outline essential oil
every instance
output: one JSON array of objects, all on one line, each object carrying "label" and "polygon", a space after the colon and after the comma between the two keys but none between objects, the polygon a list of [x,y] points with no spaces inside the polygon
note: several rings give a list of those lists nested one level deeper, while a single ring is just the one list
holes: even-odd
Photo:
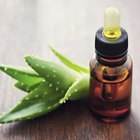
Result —
[{"label": "essential oil", "polygon": [[128,51],[128,36],[126,31],[122,28],[120,28],[120,17],[119,10],[111,7],[112,8],[108,8],[105,12],[105,26],[97,31],[95,39],[95,46],[96,58],[91,60],[90,63],[90,106],[91,110],[96,118],[105,122],[116,122],[121,120],[128,116],[130,112],[131,104],[131,99],[132,77],[132,61],[130,57],[127,53]]}]

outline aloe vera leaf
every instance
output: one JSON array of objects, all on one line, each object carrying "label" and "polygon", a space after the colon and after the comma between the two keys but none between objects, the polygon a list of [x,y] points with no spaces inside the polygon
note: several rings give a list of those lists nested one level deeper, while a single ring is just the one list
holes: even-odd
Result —
[{"label": "aloe vera leaf", "polygon": [[66,91],[72,83],[76,81],[76,79],[80,77],[80,74],[79,73],[72,70],[68,68],[57,64],[52,62],[48,61],[41,60],[32,56],[29,56],[25,57],[26,62],[28,63],[30,67],[34,69],[38,74],[49,82],[53,85],[60,87],[60,88],[65,90]]},{"label": "aloe vera leaf", "polygon": [[54,86],[50,86],[50,83],[46,82],[43,82],[36,88],[31,92],[24,97],[18,104],[7,113],[1,116],[0,119],[0,123],[8,123],[17,121],[21,121],[29,119],[32,119],[40,116],[50,112],[55,109],[61,105],[59,101],[60,99],[64,97],[65,93],[64,90],[58,89],[58,88]]},{"label": "aloe vera leaf", "polygon": [[59,60],[65,64],[65,65],[74,70],[81,73],[89,73],[89,70],[86,68],[82,66],[77,64],[69,59],[63,55],[61,54],[49,45],[49,46],[53,53],[57,56]]},{"label": "aloe vera leaf", "polygon": [[17,82],[13,85],[17,88],[26,92],[29,92],[29,86],[28,85],[18,81],[19,82]]},{"label": "aloe vera leaf", "polygon": [[29,85],[23,83],[18,81],[18,82],[15,83],[14,86],[19,89],[26,92],[29,92],[37,87],[41,82],[39,82],[35,84],[29,86]]},{"label": "aloe vera leaf", "polygon": [[44,78],[40,78],[38,74],[33,70],[30,68],[23,67],[19,67],[4,65],[0,65],[0,70],[4,72],[13,78],[21,82],[30,86],[37,83],[42,81],[43,79]]},{"label": "aloe vera leaf", "polygon": [[78,80],[73,83],[67,91],[63,99],[61,99],[60,103],[62,103],[66,101],[67,100],[78,100],[89,96],[89,76],[90,75],[86,74],[82,76],[78,79]]}]

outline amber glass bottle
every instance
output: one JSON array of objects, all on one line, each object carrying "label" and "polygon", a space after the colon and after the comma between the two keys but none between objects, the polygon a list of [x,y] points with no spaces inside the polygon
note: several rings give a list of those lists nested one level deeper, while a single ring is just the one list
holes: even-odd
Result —
[{"label": "amber glass bottle", "polygon": [[[132,78],[132,62],[131,57],[127,55],[128,49],[128,37],[127,33],[124,29],[120,28],[120,36],[117,36],[117,38],[107,38],[103,28],[102,28],[97,31],[95,39],[96,58],[91,60],[90,63],[90,107],[95,117],[105,122],[114,122],[119,121],[126,117],[129,114],[131,105],[131,98]],[[113,32],[115,32],[115,30],[111,30],[110,37]]]}]

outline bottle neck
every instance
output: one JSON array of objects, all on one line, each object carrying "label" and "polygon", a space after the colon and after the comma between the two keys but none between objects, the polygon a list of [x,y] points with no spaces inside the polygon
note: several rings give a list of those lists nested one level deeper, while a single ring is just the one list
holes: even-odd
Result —
[{"label": "bottle neck", "polygon": [[123,57],[115,59],[110,59],[106,58],[108,59],[98,56],[97,54],[96,57],[97,61],[103,65],[113,67],[120,66],[124,64],[125,63],[127,59],[127,55],[123,56]]}]

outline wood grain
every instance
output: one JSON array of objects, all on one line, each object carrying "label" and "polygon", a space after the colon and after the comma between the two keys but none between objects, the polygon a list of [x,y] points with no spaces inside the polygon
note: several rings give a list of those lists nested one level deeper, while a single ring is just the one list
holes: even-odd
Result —
[{"label": "wood grain", "polygon": [[[114,124],[107,124],[97,121],[91,114],[88,108],[87,101],[69,102],[52,113],[36,119],[19,123],[14,123],[0,126],[0,140],[140,140],[140,113],[139,109],[140,105],[139,91],[140,77],[140,71],[139,54],[140,50],[139,43],[140,28],[139,30],[140,20],[140,15],[139,17],[140,10],[139,6],[140,4],[139,0],[135,0],[131,1],[125,0],[112,1],[108,0],[58,0],[0,0],[0,63],[15,65],[25,65],[23,58],[25,54],[31,54],[39,56],[46,59],[57,61],[53,55],[49,50],[47,46],[51,42],[57,50],[70,57],[74,60],[88,66],[89,60],[94,54],[94,35],[97,29],[103,26],[103,12],[105,8],[112,5],[120,8],[122,15],[122,26],[129,32],[129,52],[131,55],[134,62],[133,87],[132,111],[129,117],[122,122]],[[25,95],[25,94],[18,90],[11,87],[12,80],[4,74],[0,73],[0,112],[4,112],[17,103],[17,101]]]}]

